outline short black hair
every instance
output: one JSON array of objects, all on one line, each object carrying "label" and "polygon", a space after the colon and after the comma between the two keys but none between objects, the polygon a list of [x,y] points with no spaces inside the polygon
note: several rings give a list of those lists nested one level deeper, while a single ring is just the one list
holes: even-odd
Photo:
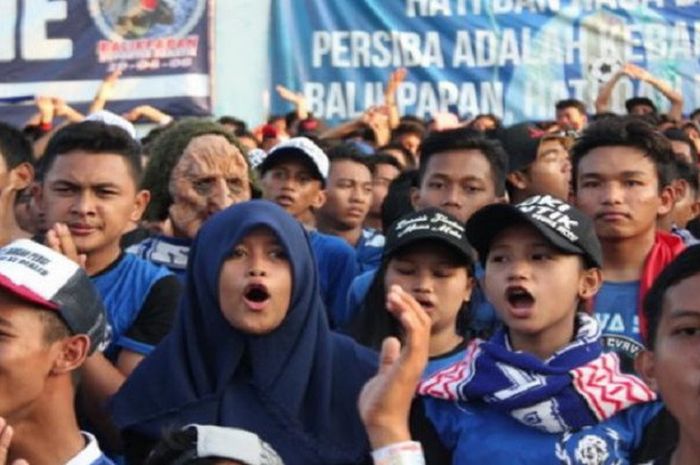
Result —
[{"label": "short black hair", "polygon": [[1,154],[9,171],[24,163],[33,163],[34,159],[33,156],[32,145],[25,135],[18,129],[4,122],[0,122],[0,156]]},{"label": "short black hair", "polygon": [[691,112],[689,116],[689,119],[692,120],[696,117],[700,115],[700,108],[697,108]]},{"label": "short black hair", "polygon": [[470,127],[478,120],[482,118],[490,119],[494,125],[494,130],[497,130],[503,127],[502,122],[499,117],[492,113],[482,113],[476,115],[469,124]]},{"label": "short black hair", "polygon": [[674,159],[671,165],[672,175],[674,179],[680,179],[686,181],[691,189],[696,195],[700,189],[700,182],[699,175],[700,171],[697,166],[698,165],[688,163],[683,160],[678,159]]},{"label": "short black hair", "polygon": [[466,128],[458,128],[449,130],[433,132],[423,141],[420,147],[419,176],[419,185],[422,183],[430,161],[433,156],[440,153],[456,150],[479,150],[487,160],[491,169],[496,195],[501,196],[505,194],[505,182],[508,169],[508,156],[501,144],[496,140],[485,137],[482,133]]},{"label": "short black hair", "polygon": [[671,141],[677,141],[685,143],[689,146],[692,159],[696,161],[698,160],[698,153],[694,143],[686,133],[686,132],[679,128],[674,127],[666,130],[663,134]]},{"label": "short black hair", "polygon": [[43,328],[44,343],[49,344],[69,337],[73,334],[65,321],[59,316],[57,312],[49,310],[38,310],[38,316],[42,323],[44,330]]},{"label": "short black hair", "polygon": [[594,122],[587,127],[571,149],[573,178],[573,190],[577,191],[577,183],[578,167],[582,159],[591,151],[599,147],[614,146],[624,146],[638,149],[648,158],[652,161],[656,168],[659,187],[659,191],[670,183],[669,166],[674,157],[670,141],[652,126],[640,119],[632,116],[620,116]]},{"label": "short black hair", "polygon": [[287,121],[287,116],[285,115],[277,114],[273,114],[269,116],[267,120],[267,124],[272,124],[277,121],[285,121],[285,125]]},{"label": "short black hair", "polygon": [[663,310],[663,300],[669,288],[674,286],[684,280],[700,273],[700,244],[689,247],[680,254],[669,264],[664,269],[657,277],[644,299],[643,304],[643,311],[647,321],[647,333],[645,337],[645,341],[646,345],[650,350],[654,350],[657,338],[657,333]]},{"label": "short black hair", "polygon": [[399,218],[415,210],[411,203],[410,196],[412,188],[417,187],[418,179],[418,170],[409,170],[402,173],[392,181],[388,188],[387,193],[381,207],[381,216],[383,232],[388,231],[391,225]]},{"label": "short black hair", "polygon": [[401,122],[397,127],[392,130],[391,137],[392,141],[396,139],[401,136],[411,134],[415,135],[422,139],[424,136],[426,131],[424,126],[410,121],[405,122]]},{"label": "short black hair", "polygon": [[393,150],[401,152],[406,162],[406,166],[402,169],[413,169],[417,168],[415,158],[413,154],[401,144],[397,142],[390,142],[389,144],[382,146],[377,149],[377,154],[380,154],[385,151]]},{"label": "short black hair", "polygon": [[239,139],[244,138],[252,139],[255,143],[257,148],[260,145],[257,139],[253,133],[249,131],[236,131],[234,132],[235,136]]},{"label": "short black hair", "polygon": [[610,118],[614,118],[620,116],[616,113],[611,111],[605,111],[603,112],[599,112],[594,114],[591,118],[591,122],[597,122],[595,121],[605,120]]},{"label": "short black hair", "polygon": [[97,121],[84,121],[77,123],[69,124],[58,131],[52,136],[48,143],[41,161],[41,179],[43,179],[50,170],[57,157],[64,155],[72,151],[78,150],[91,154],[115,154],[123,157],[137,187],[140,183],[142,174],[141,155],[141,145],[122,128]]},{"label": "short black hair", "polygon": [[375,155],[370,157],[367,159],[374,173],[377,165],[383,164],[387,164],[392,166],[396,168],[400,172],[404,170],[398,160],[394,157],[388,154],[379,152]]},{"label": "short black hair", "polygon": [[626,100],[625,103],[625,107],[628,113],[631,113],[634,107],[639,106],[647,106],[651,108],[653,113],[658,113],[657,107],[652,100],[646,97],[633,97]]},{"label": "short black hair", "polygon": [[220,117],[216,122],[222,125],[233,126],[234,128],[234,133],[237,134],[240,132],[244,132],[248,130],[246,122],[242,120],[232,116],[225,115]]},{"label": "short black hair", "polygon": [[586,114],[586,108],[585,104],[581,101],[577,99],[564,99],[556,102],[555,107],[557,111],[563,110],[567,108],[574,108],[578,110],[582,114]]},{"label": "short black hair", "polygon": [[413,123],[418,125],[424,128],[425,130],[426,126],[426,121],[415,115],[407,114],[400,117],[400,123]]},{"label": "short black hair", "polygon": [[364,155],[361,151],[355,144],[345,142],[334,146],[326,151],[329,161],[329,166],[332,166],[333,162],[350,161],[365,166],[372,174],[373,168],[368,161],[368,156]]}]

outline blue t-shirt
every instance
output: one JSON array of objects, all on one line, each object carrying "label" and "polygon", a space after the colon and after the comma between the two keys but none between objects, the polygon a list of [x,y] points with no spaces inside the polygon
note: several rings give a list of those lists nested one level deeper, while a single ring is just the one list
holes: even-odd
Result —
[{"label": "blue t-shirt", "polygon": [[434,425],[442,442],[453,453],[452,464],[527,465],[591,465],[629,465],[632,452],[641,444],[645,428],[662,408],[660,403],[655,402],[636,405],[598,424],[576,431],[560,434],[546,433],[521,423],[508,415],[480,402],[458,404],[432,398],[422,398],[426,415]]},{"label": "blue t-shirt", "polygon": [[600,324],[603,337],[603,342],[607,351],[615,352],[628,359],[634,359],[639,352],[644,347],[642,342],[639,328],[638,303],[640,288],[640,281],[632,281],[630,282],[604,282],[595,298],[594,307],[594,315]]},{"label": "blue t-shirt", "polygon": [[125,251],[160,266],[164,266],[183,281],[186,273],[188,257],[189,252],[192,241],[186,238],[177,238],[160,235],[150,237],[137,244],[128,247]]},{"label": "blue t-shirt", "polygon": [[125,253],[107,269],[90,278],[102,297],[105,306],[110,334],[110,343],[104,353],[107,358],[114,360],[120,349],[124,348],[146,356],[169,330],[181,291],[181,286],[177,279],[164,267],[157,266],[132,254]]},{"label": "blue t-shirt", "polygon": [[456,348],[448,353],[438,356],[430,358],[422,375],[422,379],[427,379],[439,371],[449,367],[460,361],[464,358],[467,351],[467,344],[465,343],[461,344]]},{"label": "blue t-shirt", "polygon": [[359,270],[359,273],[378,268],[381,262],[385,241],[385,237],[378,230],[369,228],[364,228],[355,248]]},{"label": "blue t-shirt", "polygon": [[346,321],[347,317],[346,298],[349,287],[357,273],[357,265],[355,251],[347,242],[339,237],[325,234],[312,230],[309,234],[310,242],[316,262],[319,276],[321,295],[327,310],[330,322],[332,327],[338,327],[341,321]]}]

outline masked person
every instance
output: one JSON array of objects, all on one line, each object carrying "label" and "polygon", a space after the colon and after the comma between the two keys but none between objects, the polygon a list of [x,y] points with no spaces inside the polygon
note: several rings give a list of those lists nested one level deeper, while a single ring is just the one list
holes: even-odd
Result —
[{"label": "masked person", "polygon": [[147,220],[168,223],[171,234],[158,234],[126,250],[148,260],[166,267],[181,277],[185,274],[190,245],[192,240],[203,223],[213,214],[231,205],[251,198],[251,180],[243,146],[223,126],[203,120],[185,120],[166,130],[151,145],[149,162],[144,174],[143,187],[151,192],[152,198],[145,214]]}]

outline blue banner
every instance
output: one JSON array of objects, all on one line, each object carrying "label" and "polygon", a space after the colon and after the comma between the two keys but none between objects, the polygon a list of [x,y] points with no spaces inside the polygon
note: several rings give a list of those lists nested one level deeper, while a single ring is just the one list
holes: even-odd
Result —
[{"label": "blue banner", "polygon": [[172,115],[202,115],[211,113],[210,0],[13,0],[4,3],[0,22],[0,119],[21,124],[23,118],[36,110],[26,96],[42,95],[59,97],[83,110],[91,101],[102,80],[118,68],[122,73],[106,108],[120,114],[140,104],[151,104]]},{"label": "blue banner", "polygon": [[[401,113],[427,117],[436,111],[456,110],[462,118],[492,112],[510,123],[525,120],[553,119],[555,102],[568,97],[583,100],[591,111],[600,86],[628,61],[642,67],[682,92],[686,113],[700,106],[700,0],[273,0],[271,60],[273,112],[286,112],[291,108],[274,94],[274,85],[282,84],[305,95],[314,114],[333,122],[355,117],[367,107],[382,103],[384,87],[390,73],[399,66],[409,69],[406,81],[398,88],[397,101]],[[614,89],[611,110],[624,113],[624,100],[635,95],[649,96],[663,112],[670,106],[663,96],[648,83],[623,77]]]}]

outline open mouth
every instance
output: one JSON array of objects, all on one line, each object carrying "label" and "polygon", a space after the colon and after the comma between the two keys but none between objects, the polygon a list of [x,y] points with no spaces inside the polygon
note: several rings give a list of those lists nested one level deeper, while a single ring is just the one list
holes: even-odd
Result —
[{"label": "open mouth", "polygon": [[426,299],[420,299],[416,298],[416,300],[423,309],[429,312],[433,310],[434,306],[434,304],[430,301]]},{"label": "open mouth", "polygon": [[250,307],[257,310],[261,309],[264,305],[269,299],[270,295],[265,285],[259,284],[251,284],[246,287],[244,294],[244,297]]},{"label": "open mouth", "polygon": [[519,286],[513,286],[506,289],[506,298],[510,305],[515,309],[527,309],[531,308],[535,304],[535,300],[531,293],[523,287]]},{"label": "open mouth", "polygon": [[276,198],[276,201],[279,205],[284,206],[289,206],[293,204],[294,204],[294,200],[292,197],[285,195],[281,195]]}]

